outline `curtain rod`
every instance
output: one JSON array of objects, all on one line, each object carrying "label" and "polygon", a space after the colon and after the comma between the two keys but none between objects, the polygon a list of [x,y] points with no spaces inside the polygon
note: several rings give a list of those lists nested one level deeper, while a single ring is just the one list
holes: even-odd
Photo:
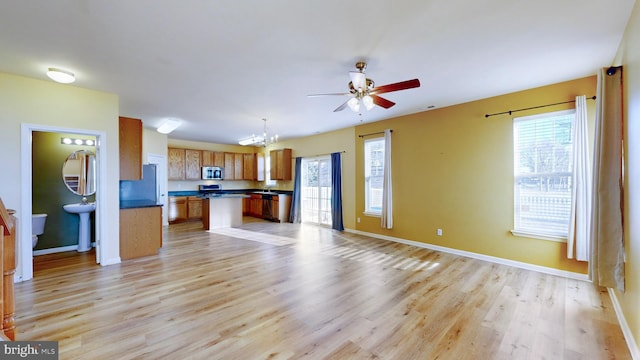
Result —
[{"label": "curtain rod", "polygon": [[[571,100],[569,101],[561,102],[543,105],[526,108],[519,109],[515,110],[511,110],[503,112],[490,114],[485,114],[485,118],[492,116],[498,115],[507,114],[511,115],[513,112],[517,112],[522,111],[546,107],[557,105],[571,103],[575,102],[575,100]],[[596,100],[596,96],[593,96],[589,98],[586,99]]]},{"label": "curtain rod", "polygon": [[[380,131],[382,132],[377,132],[366,134],[358,135],[358,137],[362,138],[367,136],[380,134],[384,134],[384,131]],[[389,130],[392,132],[393,132],[393,130]]]},{"label": "curtain rod", "polygon": [[[310,155],[300,156],[303,158],[310,158],[324,156],[330,155],[336,152],[331,152],[333,153],[326,153],[322,154]],[[341,153],[346,153],[346,151],[344,150],[340,151],[335,151]]]}]

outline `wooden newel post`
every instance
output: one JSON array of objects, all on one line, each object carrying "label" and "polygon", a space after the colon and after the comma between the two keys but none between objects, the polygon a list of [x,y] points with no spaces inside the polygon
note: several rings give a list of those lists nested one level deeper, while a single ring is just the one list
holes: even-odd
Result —
[{"label": "wooden newel post", "polygon": [[16,268],[16,260],[15,256],[16,250],[16,240],[17,220],[14,215],[15,211],[8,211],[0,198],[0,225],[3,231],[2,258],[2,309],[2,333],[11,340],[15,340],[15,320],[14,316],[15,310],[14,285],[14,276]]}]

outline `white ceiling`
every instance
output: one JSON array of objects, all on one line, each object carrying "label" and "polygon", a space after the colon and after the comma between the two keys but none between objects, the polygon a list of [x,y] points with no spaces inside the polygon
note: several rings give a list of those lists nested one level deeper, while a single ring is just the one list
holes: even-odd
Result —
[{"label": "white ceiling", "polygon": [[[325,0],[321,1],[289,0],[143,0],[129,1],[87,0],[33,0],[5,2],[0,8],[0,71],[45,79],[45,70],[52,66],[68,69],[77,75],[76,86],[119,94],[121,115],[142,118],[146,127],[157,127],[166,117],[182,119],[183,125],[169,137],[229,144],[263,130],[263,117],[268,119],[269,133],[278,133],[281,138],[299,137],[426,110],[428,106],[441,107],[591,75],[612,62],[635,0],[395,0]],[[367,76],[380,85],[418,78],[422,87],[382,95],[398,104],[388,110],[378,107],[359,115],[348,109],[334,114],[333,110],[349,98],[337,96],[308,98],[306,94],[347,92],[348,74],[359,59],[368,62]]]}]

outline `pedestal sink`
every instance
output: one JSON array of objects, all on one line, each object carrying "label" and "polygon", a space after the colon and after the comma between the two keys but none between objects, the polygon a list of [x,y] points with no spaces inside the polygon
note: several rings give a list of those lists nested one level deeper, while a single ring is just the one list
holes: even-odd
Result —
[{"label": "pedestal sink", "polygon": [[82,253],[91,249],[90,221],[89,214],[96,210],[96,202],[91,203],[79,203],[69,204],[63,205],[64,210],[70,213],[79,214],[79,239],[77,251]]}]

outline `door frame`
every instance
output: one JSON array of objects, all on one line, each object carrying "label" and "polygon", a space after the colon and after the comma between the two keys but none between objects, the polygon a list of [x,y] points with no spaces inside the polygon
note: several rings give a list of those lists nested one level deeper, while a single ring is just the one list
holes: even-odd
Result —
[{"label": "door frame", "polygon": [[18,262],[14,281],[25,281],[33,278],[32,220],[31,222],[32,207],[32,132],[36,131],[96,136],[97,185],[96,194],[95,226],[96,262],[99,264],[108,262],[108,259],[103,259],[104,254],[101,250],[101,240],[107,238],[106,229],[107,212],[105,188],[107,181],[106,132],[102,131],[23,123],[21,127],[21,206],[19,226],[19,242],[17,238],[17,257]]}]

